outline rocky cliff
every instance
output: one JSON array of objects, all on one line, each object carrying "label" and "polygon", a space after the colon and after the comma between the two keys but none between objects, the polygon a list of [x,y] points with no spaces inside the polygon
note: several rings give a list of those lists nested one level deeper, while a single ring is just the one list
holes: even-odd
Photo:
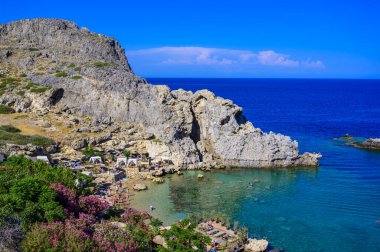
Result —
[{"label": "rocky cliff", "polygon": [[48,94],[34,96],[34,98],[18,96],[8,90],[0,94],[0,103],[11,106],[17,110],[25,112],[38,109],[49,109],[53,107],[68,108],[77,114],[94,116],[100,121],[116,120],[139,124],[149,133],[154,134],[155,140],[147,144],[146,148],[152,156],[169,156],[178,166],[191,168],[201,162],[223,164],[228,166],[253,167],[291,166],[296,165],[317,165],[319,155],[307,153],[300,155],[298,151],[298,143],[281,134],[265,133],[255,127],[244,117],[242,109],[231,101],[218,97],[205,89],[195,93],[178,90],[171,91],[167,86],[149,84],[143,79],[133,74],[123,50],[115,39],[91,32],[85,28],[79,28],[75,23],[56,19],[30,19],[0,25],[0,61],[1,73],[21,76],[31,83],[49,87]]}]

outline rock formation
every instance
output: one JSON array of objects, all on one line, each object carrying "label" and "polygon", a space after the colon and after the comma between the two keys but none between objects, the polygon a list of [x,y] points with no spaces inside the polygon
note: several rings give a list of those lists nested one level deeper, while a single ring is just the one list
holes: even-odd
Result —
[{"label": "rock formation", "polygon": [[85,28],[79,28],[75,23],[56,19],[31,19],[13,22],[0,26],[0,67],[2,73],[17,75],[23,74],[26,80],[49,88],[46,93],[25,97],[21,97],[9,91],[0,95],[0,103],[11,106],[18,111],[25,111],[49,109],[53,107],[69,110],[73,113],[97,117],[100,122],[124,121],[141,125],[147,133],[154,135],[154,139],[146,147],[151,156],[169,156],[178,167],[191,168],[200,163],[210,163],[229,166],[248,167],[263,167],[317,165],[320,155],[307,153],[300,155],[298,151],[298,143],[281,134],[265,133],[251,124],[244,116],[241,108],[231,101],[218,97],[205,89],[195,93],[179,90],[171,91],[168,86],[148,84],[145,79],[135,76],[129,65],[123,49],[115,39],[91,32]]},{"label": "rock formation", "polygon": [[372,150],[380,150],[380,138],[369,138],[364,141],[360,142],[353,142],[348,143],[346,144],[351,145],[360,148]]}]

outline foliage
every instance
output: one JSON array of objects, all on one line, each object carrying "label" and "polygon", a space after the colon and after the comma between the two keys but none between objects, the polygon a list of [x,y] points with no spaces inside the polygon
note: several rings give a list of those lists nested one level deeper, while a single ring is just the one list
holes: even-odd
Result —
[{"label": "foliage", "polygon": [[80,212],[78,217],[71,216],[64,221],[38,224],[35,224],[31,230],[27,234],[25,239],[22,244],[23,251],[105,251],[109,252],[136,251],[152,251],[152,234],[145,223],[147,215],[134,210],[130,210],[127,219],[121,217],[120,221],[124,222],[127,226],[123,227],[119,227],[110,221],[104,221],[100,222],[94,215]]},{"label": "foliage", "polygon": [[103,157],[103,153],[95,151],[92,146],[93,145],[89,145],[89,147],[88,145],[83,153],[84,155],[88,157],[97,156]]},{"label": "foliage", "polygon": [[124,150],[124,156],[128,158],[129,158],[130,154],[130,151],[128,150]]},{"label": "foliage", "polygon": [[158,138],[156,138],[151,141],[156,142],[158,143],[162,141]]},{"label": "foliage", "polygon": [[71,68],[75,68],[76,65],[73,63],[70,64],[66,67]]},{"label": "foliage", "polygon": [[17,128],[12,125],[2,125],[1,127],[0,125],[0,130],[1,130],[11,133],[17,133],[21,132],[21,130]]},{"label": "foliage", "polygon": [[28,50],[32,52],[35,51],[39,51],[39,49],[37,48],[29,48]]},{"label": "foliage", "polygon": [[99,62],[95,62],[94,61],[93,66],[98,67],[98,68],[111,66],[112,64],[106,62],[102,62],[98,61]]},{"label": "foliage", "polygon": [[21,145],[32,144],[36,146],[39,146],[44,147],[49,146],[53,144],[53,140],[49,138],[36,135],[32,136],[29,136],[20,134],[20,130],[10,125],[5,125],[7,126],[1,126],[0,129],[0,144],[12,143]]},{"label": "foliage", "polygon": [[7,106],[0,104],[0,114],[10,114],[15,112],[13,109]]},{"label": "foliage", "polygon": [[75,75],[71,77],[72,79],[77,80],[83,78],[79,75]]},{"label": "foliage", "polygon": [[22,97],[24,97],[25,93],[25,91],[19,90],[21,91],[17,91],[16,94]]},{"label": "foliage", "polygon": [[210,238],[194,230],[197,224],[195,222],[191,222],[189,219],[185,219],[176,224],[172,225],[171,229],[164,231],[162,235],[165,239],[168,246],[167,248],[159,247],[158,251],[163,252],[188,252],[203,251],[206,249],[206,245],[212,242]]},{"label": "foliage", "polygon": [[79,194],[85,189],[75,187],[75,179],[78,177],[69,170],[57,167],[53,167],[41,162],[34,162],[26,158],[19,156],[12,156],[3,164],[9,168],[6,172],[0,173],[0,223],[7,217],[14,216],[22,219],[21,225],[25,231],[30,224],[37,222],[62,220],[66,218],[65,206],[60,202],[59,195],[50,185],[56,183],[60,183],[66,185],[71,190],[76,189]]},{"label": "foliage", "polygon": [[35,88],[41,85],[31,82],[30,82],[24,87],[22,88],[26,89],[30,89],[29,90],[33,88]]},{"label": "foliage", "polygon": [[69,75],[67,73],[63,71],[60,71],[56,73],[55,76],[56,77],[66,77]]},{"label": "foliage", "polygon": [[30,92],[35,93],[43,93],[50,89],[50,87],[35,87],[37,88],[32,88],[30,91]]},{"label": "foliage", "polygon": [[78,72],[82,71],[81,70],[81,67],[75,67],[74,70]]},{"label": "foliage", "polygon": [[18,76],[20,77],[27,77],[27,74],[23,73]]}]

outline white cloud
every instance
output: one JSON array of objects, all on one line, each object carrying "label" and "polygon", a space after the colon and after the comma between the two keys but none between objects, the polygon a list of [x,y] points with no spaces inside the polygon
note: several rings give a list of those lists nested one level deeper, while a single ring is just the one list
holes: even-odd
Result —
[{"label": "white cloud", "polygon": [[290,68],[297,68],[320,69],[326,68],[321,60],[300,60],[292,59],[289,55],[278,53],[272,50],[254,52],[246,50],[235,50],[218,48],[196,47],[161,47],[157,48],[153,48],[131,51],[126,54],[133,57],[144,58],[144,61],[148,61],[156,65],[183,65],[206,66],[255,66],[275,67]]}]

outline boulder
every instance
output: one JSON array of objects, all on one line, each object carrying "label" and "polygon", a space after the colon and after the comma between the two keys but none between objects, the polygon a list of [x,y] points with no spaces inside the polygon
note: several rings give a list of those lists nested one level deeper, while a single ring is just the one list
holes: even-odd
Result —
[{"label": "boulder", "polygon": [[144,184],[135,184],[133,187],[134,190],[138,191],[147,190],[147,186]]},{"label": "boulder", "polygon": [[159,184],[164,183],[164,179],[162,178],[153,178],[152,181]]},{"label": "boulder", "polygon": [[245,245],[244,251],[251,252],[261,252],[266,251],[267,247],[268,249],[268,244],[269,244],[267,240],[248,239],[248,244]]},{"label": "boulder", "polygon": [[77,140],[71,142],[71,147],[75,150],[79,150],[83,148],[87,147],[88,143],[86,139],[81,139]]}]

